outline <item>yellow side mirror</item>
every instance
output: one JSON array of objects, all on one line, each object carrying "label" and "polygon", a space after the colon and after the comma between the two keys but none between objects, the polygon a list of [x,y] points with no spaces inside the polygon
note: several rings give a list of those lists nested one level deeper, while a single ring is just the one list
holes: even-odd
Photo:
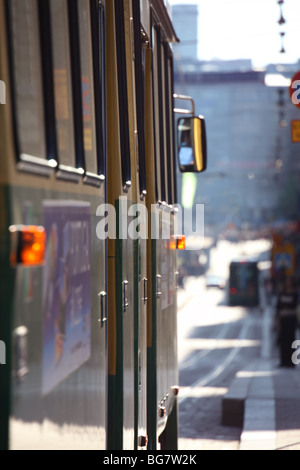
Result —
[{"label": "yellow side mirror", "polygon": [[207,162],[206,133],[204,116],[193,116],[191,117],[186,117],[178,119],[177,131],[178,153],[179,167],[181,172],[202,172],[206,170]]}]

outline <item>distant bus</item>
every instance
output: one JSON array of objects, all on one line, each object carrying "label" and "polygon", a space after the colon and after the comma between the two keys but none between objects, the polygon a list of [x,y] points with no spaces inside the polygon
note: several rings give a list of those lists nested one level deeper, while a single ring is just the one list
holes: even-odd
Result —
[{"label": "distant bus", "polygon": [[230,263],[229,282],[229,290],[228,294],[229,300],[229,305],[234,306],[257,306],[259,303],[259,278],[257,262],[253,261],[234,261]]}]

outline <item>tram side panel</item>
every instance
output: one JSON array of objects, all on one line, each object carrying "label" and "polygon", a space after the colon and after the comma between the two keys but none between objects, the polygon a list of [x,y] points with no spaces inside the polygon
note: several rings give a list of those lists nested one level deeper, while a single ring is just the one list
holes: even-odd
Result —
[{"label": "tram side panel", "polygon": [[[174,221],[173,206],[176,201],[175,190],[174,151],[173,140],[174,132],[172,62],[172,53],[168,44],[169,37],[167,31],[161,22],[154,19],[153,26],[153,69],[155,153],[156,185],[155,197],[159,216],[159,237],[156,243],[155,265],[151,268],[155,271],[157,292],[156,307],[156,389],[157,439],[156,446],[160,446],[165,449],[172,449],[177,447],[177,401],[174,392],[177,388],[178,381],[177,370],[177,307],[175,282],[176,262],[176,251],[173,246],[174,238]],[[171,415],[174,419],[170,419]]]},{"label": "tram side panel", "polygon": [[[36,265],[17,259],[19,254],[13,251],[10,259],[5,255],[5,270],[2,265],[1,278],[9,279],[9,292],[14,302],[11,310],[6,309],[9,316],[8,349],[9,360],[7,364],[11,378],[6,400],[10,402],[9,425],[1,415],[1,427],[7,426],[10,448],[21,449],[76,449],[81,448],[104,449],[106,440],[106,357],[105,266],[106,262],[105,243],[96,237],[96,209],[104,200],[104,187],[85,185],[70,152],[70,167],[72,171],[61,180],[50,164],[44,123],[49,117],[44,106],[44,93],[42,67],[40,60],[43,50],[40,40],[38,1],[27,0],[25,10],[16,2],[1,1],[1,52],[0,69],[7,85],[8,95],[7,105],[1,109],[1,191],[7,195],[0,202],[11,209],[1,229],[1,239],[5,240],[7,253],[11,252],[12,243],[8,238],[9,226],[14,226],[11,232],[18,231],[18,226],[44,227],[46,235],[44,264]],[[63,161],[66,157],[66,141],[62,139],[63,129],[67,132],[56,111],[57,153],[50,157]],[[70,110],[75,103],[68,95],[60,93],[60,108]],[[64,15],[68,15],[67,2],[49,2],[51,8],[62,8],[62,18],[68,22]],[[92,159],[95,149],[91,142],[84,148],[86,161]],[[65,69],[55,69],[55,59],[52,72],[55,80]],[[65,85],[72,89],[72,85],[66,69],[64,76]],[[65,115],[66,124],[71,130],[73,114]],[[57,106],[59,86],[51,92]],[[74,43],[64,48],[67,55],[73,50]],[[4,51],[12,53],[10,72],[8,58]],[[7,7],[9,24],[3,24]],[[24,100],[33,93],[34,99],[25,104]],[[35,106],[43,118],[36,120]],[[53,49],[57,43],[52,29]],[[37,48],[41,50],[41,55],[31,53]],[[94,135],[91,126],[85,134]],[[4,295],[1,281],[1,300]],[[17,124],[13,128],[13,115]],[[68,141],[75,148],[77,143]],[[11,41],[8,48],[7,37]],[[28,62],[23,62],[26,55]]]},{"label": "tram side panel", "polygon": [[[159,76],[157,68],[158,60],[157,53],[158,45],[154,40],[153,51],[148,49],[146,57],[146,139],[147,161],[147,206],[149,214],[149,231],[151,238],[148,242],[147,256],[149,287],[148,317],[147,338],[148,357],[147,368],[148,393],[147,398],[147,417],[149,444],[149,450],[158,449],[162,444],[159,439],[166,429],[172,426],[174,431],[167,434],[172,437],[172,442],[164,440],[164,449],[177,447],[177,404],[172,391],[178,383],[177,368],[177,332],[176,328],[177,312],[175,282],[176,260],[176,250],[171,249],[174,232],[174,225],[171,207],[171,200],[169,205],[159,203],[158,199],[162,200],[162,188],[165,184],[166,179],[162,175],[160,162],[162,158],[165,170],[164,153],[158,143],[165,140],[165,134],[161,134],[161,129],[166,129],[163,115],[159,113]],[[169,419],[171,415],[175,417],[171,423]],[[168,166],[166,171],[172,171]]]},{"label": "tram side panel", "polygon": [[132,104],[129,100],[132,83],[128,70],[131,66],[128,59],[128,46],[131,42],[128,32],[127,24],[129,20],[128,7],[129,2],[107,2],[107,89],[108,181],[108,203],[114,207],[116,219],[116,238],[108,238],[108,285],[109,293],[108,302],[109,314],[108,337],[108,438],[107,445],[109,449],[135,449],[135,402],[136,398],[135,383],[135,278],[136,274],[135,265],[135,240],[129,236],[129,226],[132,219],[128,216],[131,207],[135,201],[134,184],[135,163],[132,157],[132,144],[130,138],[130,132],[132,124]]},{"label": "tram side panel", "polygon": [[23,211],[31,211],[32,220],[37,224],[45,226],[47,234],[46,261],[45,266],[34,268],[15,267],[14,306],[12,331],[13,347],[12,414],[10,424],[10,436],[11,448],[90,449],[105,448],[105,412],[106,382],[105,325],[103,318],[101,293],[105,288],[105,246],[92,235],[96,228],[95,211],[100,200],[67,193],[37,190],[28,187],[20,188],[13,188],[12,197],[13,201],[12,220],[18,224],[24,224],[24,216],[20,218],[19,208],[23,206]]},{"label": "tram side panel", "polygon": [[[124,3],[128,89],[128,108],[131,163],[131,177],[133,200],[133,204],[130,208],[129,229],[128,237],[133,238],[134,258],[133,282],[134,304],[134,448],[145,448],[147,444],[146,429],[146,341],[146,314],[147,310],[148,288],[146,259],[147,251],[146,241],[147,231],[146,203],[145,150],[144,136],[145,128],[144,105],[145,98],[144,77],[145,58],[144,49],[147,45],[148,38],[146,30],[141,34],[142,27],[141,20],[141,3],[130,0]],[[145,13],[149,19],[150,10],[149,6]]]},{"label": "tram side panel", "polygon": [[[161,236],[157,256],[157,270],[160,276],[159,280],[158,295],[160,298],[157,307],[157,373],[158,427],[158,436],[160,441],[160,436],[168,425],[174,427],[170,434],[177,440],[177,425],[168,421],[172,411],[176,413],[176,392],[178,383],[177,362],[177,301],[175,280],[176,264],[176,251],[173,246],[174,226],[173,215],[168,212],[162,212],[160,224]],[[166,442],[167,450],[175,443]]]}]

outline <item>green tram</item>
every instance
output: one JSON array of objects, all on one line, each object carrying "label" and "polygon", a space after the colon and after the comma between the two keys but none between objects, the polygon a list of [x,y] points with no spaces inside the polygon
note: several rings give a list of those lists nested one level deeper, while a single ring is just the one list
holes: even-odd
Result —
[{"label": "green tram", "polygon": [[[171,43],[177,40],[165,3],[160,0],[0,0],[0,89],[6,93],[0,105],[0,338],[5,354],[0,367],[0,449],[177,449],[177,412],[176,251],[174,247],[174,205],[176,201],[176,143],[174,126],[173,67]],[[190,115],[182,121],[185,130],[190,126],[194,164],[189,163],[187,171],[202,171],[201,159],[205,160],[205,132],[201,119]],[[136,218],[143,211],[147,218]]]}]

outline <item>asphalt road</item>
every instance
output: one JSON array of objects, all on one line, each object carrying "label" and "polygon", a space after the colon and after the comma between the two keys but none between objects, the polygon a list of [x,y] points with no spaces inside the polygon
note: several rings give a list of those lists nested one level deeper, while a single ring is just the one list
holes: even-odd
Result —
[{"label": "asphalt road", "polygon": [[178,292],[179,311],[178,316],[178,339],[180,395],[179,408],[179,450],[238,450],[241,429],[222,426],[221,421],[221,412],[222,400],[237,372],[243,369],[260,354],[261,348],[262,315],[260,309],[249,309],[238,307],[230,307],[226,305],[226,291],[213,288],[207,289],[203,277],[198,278],[188,278],[184,290]]}]

